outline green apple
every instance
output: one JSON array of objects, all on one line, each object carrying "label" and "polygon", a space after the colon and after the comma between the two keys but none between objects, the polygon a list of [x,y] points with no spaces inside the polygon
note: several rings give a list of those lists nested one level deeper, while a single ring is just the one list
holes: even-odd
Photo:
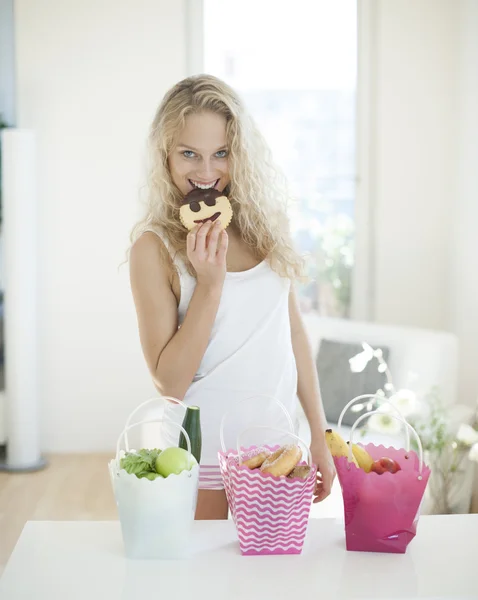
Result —
[{"label": "green apple", "polygon": [[164,477],[167,477],[171,474],[179,474],[185,470],[190,470],[197,462],[193,455],[189,455],[187,451],[181,448],[175,447],[170,447],[162,451],[157,457],[155,463],[155,468],[156,472]]}]

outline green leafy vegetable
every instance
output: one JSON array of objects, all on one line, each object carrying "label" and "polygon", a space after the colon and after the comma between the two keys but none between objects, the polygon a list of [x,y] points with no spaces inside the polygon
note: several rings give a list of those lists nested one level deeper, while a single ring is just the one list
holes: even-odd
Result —
[{"label": "green leafy vegetable", "polygon": [[156,459],[161,452],[161,449],[142,449],[136,452],[128,452],[120,459],[120,467],[125,470],[130,474],[133,474],[140,478],[146,477],[150,480],[156,479],[158,475],[155,470],[155,465]]},{"label": "green leafy vegetable", "polygon": [[162,477],[161,475],[155,472],[146,472],[146,471],[136,475],[139,478],[146,478],[149,480],[153,480],[159,477],[163,478]]}]

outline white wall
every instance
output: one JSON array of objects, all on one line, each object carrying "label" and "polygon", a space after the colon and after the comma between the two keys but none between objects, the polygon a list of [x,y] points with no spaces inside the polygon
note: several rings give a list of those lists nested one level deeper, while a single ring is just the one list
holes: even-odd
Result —
[{"label": "white wall", "polygon": [[478,399],[478,320],[475,315],[478,304],[478,280],[475,262],[478,255],[478,179],[478,128],[476,107],[478,103],[478,3],[474,0],[402,0],[395,2],[384,0],[362,0],[371,14],[369,21],[372,51],[370,60],[372,111],[370,188],[372,192],[373,215],[371,257],[373,296],[372,319],[382,322],[448,330],[458,334],[460,346],[460,400],[470,404]]},{"label": "white wall", "polygon": [[452,292],[450,300],[450,327],[459,335],[462,357],[460,371],[461,397],[469,403],[478,401],[478,248],[478,78],[478,2],[474,0],[461,0],[459,59],[458,70],[458,88],[459,96],[455,119],[458,130],[456,161],[457,170],[456,191],[452,198],[452,207],[455,217],[453,234],[451,271],[453,275],[450,285]]},{"label": "white wall", "polygon": [[375,218],[375,231],[373,265],[375,286],[374,318],[378,321],[434,328],[446,328],[449,288],[450,219],[452,215],[453,199],[456,117],[457,3],[453,0],[402,0],[395,2],[380,0],[375,5],[374,85],[374,101],[375,117],[373,125],[374,162],[372,166]]},{"label": "white wall", "polygon": [[136,218],[143,148],[153,114],[166,89],[185,75],[186,66],[184,1],[160,0],[81,0],[17,0],[15,5],[18,113],[18,126],[36,130],[38,138],[40,209],[40,287],[39,291],[40,339],[39,371],[42,424],[42,448],[47,451],[111,450],[129,412],[141,401],[155,394],[140,351],[127,267],[117,268],[124,256],[131,227]]}]

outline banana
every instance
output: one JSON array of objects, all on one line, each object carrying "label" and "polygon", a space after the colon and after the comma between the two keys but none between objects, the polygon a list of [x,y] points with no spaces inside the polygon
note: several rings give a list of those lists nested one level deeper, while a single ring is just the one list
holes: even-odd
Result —
[{"label": "banana", "polygon": [[358,467],[357,461],[355,457],[352,452],[352,460],[350,460],[349,455],[349,449],[346,443],[342,437],[336,432],[331,429],[327,429],[325,432],[325,439],[328,447],[332,455],[336,457],[345,456]]},{"label": "banana", "polygon": [[374,461],[368,452],[363,447],[353,443],[352,446],[352,451],[355,458],[357,462],[359,467],[367,473],[371,472],[371,468]]}]

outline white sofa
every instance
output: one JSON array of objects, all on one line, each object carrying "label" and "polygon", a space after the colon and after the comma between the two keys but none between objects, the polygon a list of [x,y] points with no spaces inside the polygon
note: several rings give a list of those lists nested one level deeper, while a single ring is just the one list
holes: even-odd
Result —
[{"label": "white sofa", "polygon": [[[413,382],[413,389],[417,392],[427,392],[434,386],[440,386],[443,401],[448,405],[457,403],[457,382],[458,344],[456,336],[446,332],[427,330],[415,328],[324,317],[310,313],[302,315],[315,358],[322,339],[359,343],[366,342],[375,348],[386,345],[390,350],[390,356],[388,362],[396,389],[407,387],[410,373],[416,374],[416,378]],[[312,517],[326,517],[343,518],[343,506],[340,488],[336,480],[331,496],[323,502],[313,506]],[[362,441],[394,446],[403,443],[403,439],[368,433]],[[306,440],[311,438],[305,418],[301,415],[299,432]],[[351,428],[343,426],[339,432],[347,439]]]},{"label": "white sofa", "polygon": [[312,313],[305,313],[303,318],[315,357],[322,338],[346,342],[368,343],[373,347],[388,346],[390,350],[389,366],[396,388],[407,387],[409,373],[415,373],[418,378],[412,383],[416,392],[426,392],[433,386],[440,386],[444,401],[448,404],[456,403],[457,391],[458,340],[452,333],[407,327],[341,319],[319,317]]}]

